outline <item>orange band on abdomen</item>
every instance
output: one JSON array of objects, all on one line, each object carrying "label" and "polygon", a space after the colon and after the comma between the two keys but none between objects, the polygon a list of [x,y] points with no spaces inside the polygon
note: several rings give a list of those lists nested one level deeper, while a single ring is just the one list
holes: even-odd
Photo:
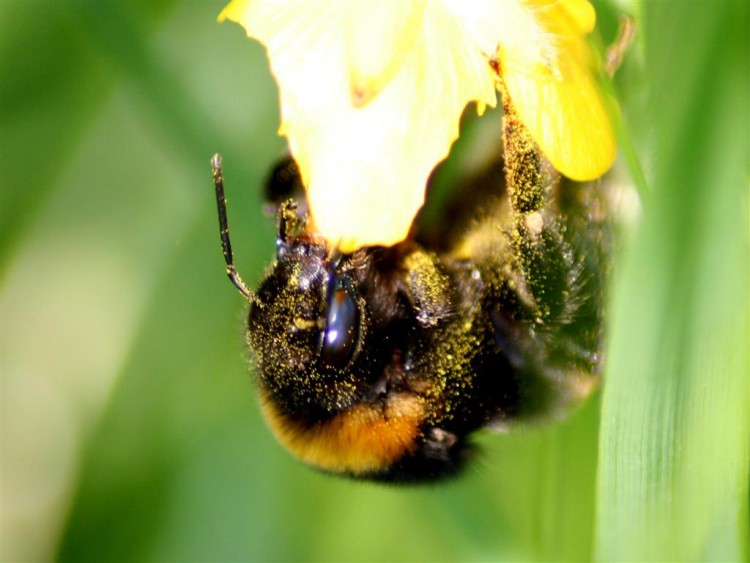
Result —
[{"label": "orange band on abdomen", "polygon": [[385,470],[396,461],[416,448],[419,428],[424,419],[424,409],[422,400],[413,395],[405,393],[395,395],[384,405],[358,404],[326,421],[312,426],[299,422],[281,412],[265,392],[261,392],[261,404],[263,413],[272,431],[280,442],[292,453],[304,462],[328,471],[340,473],[361,474]]}]

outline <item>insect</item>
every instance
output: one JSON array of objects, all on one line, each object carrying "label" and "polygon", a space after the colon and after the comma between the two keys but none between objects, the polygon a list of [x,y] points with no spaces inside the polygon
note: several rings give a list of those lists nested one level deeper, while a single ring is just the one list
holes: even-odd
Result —
[{"label": "insect", "polygon": [[[250,304],[246,339],[254,359],[262,410],[271,429],[281,443],[299,459],[326,472],[379,481],[408,483],[433,481],[458,474],[472,456],[471,433],[483,427],[508,424],[555,413],[588,394],[598,381],[601,341],[601,302],[607,222],[598,215],[601,199],[598,190],[554,177],[524,145],[505,146],[505,155],[521,167],[496,164],[464,189],[438,229],[423,230],[396,246],[365,248],[343,255],[309,229],[308,217],[293,198],[278,203],[277,259],[256,291],[249,290],[235,270],[227,225],[221,158],[217,154],[212,161],[223,249],[228,276]],[[286,175],[283,187],[296,184]]]}]

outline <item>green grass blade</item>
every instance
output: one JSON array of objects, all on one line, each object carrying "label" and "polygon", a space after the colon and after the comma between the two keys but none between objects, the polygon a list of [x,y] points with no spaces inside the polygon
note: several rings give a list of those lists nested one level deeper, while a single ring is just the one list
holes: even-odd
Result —
[{"label": "green grass blade", "polygon": [[652,119],[655,157],[651,180],[653,196],[647,203],[634,242],[626,252],[614,296],[607,379],[603,397],[598,485],[596,554],[602,560],[740,560],[748,557],[748,451],[750,431],[749,307],[748,242],[748,11],[746,3],[714,2],[667,3],[643,3],[642,29],[646,52],[650,115],[641,116],[645,123]]}]

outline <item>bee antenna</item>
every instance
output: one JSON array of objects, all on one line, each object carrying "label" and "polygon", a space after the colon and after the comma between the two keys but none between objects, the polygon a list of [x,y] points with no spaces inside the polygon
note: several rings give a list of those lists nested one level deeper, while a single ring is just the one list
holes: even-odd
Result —
[{"label": "bee antenna", "polygon": [[236,269],[233,262],[233,256],[229,234],[226,207],[226,200],[224,192],[222,166],[222,161],[221,156],[217,153],[212,157],[211,161],[218,211],[221,245],[226,264],[226,272],[228,277],[243,296],[254,304],[260,305],[260,302],[256,294],[246,286]]}]

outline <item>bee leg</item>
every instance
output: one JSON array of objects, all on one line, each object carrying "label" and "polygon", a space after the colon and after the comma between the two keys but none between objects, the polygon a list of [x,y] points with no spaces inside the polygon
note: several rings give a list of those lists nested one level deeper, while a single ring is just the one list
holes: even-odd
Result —
[{"label": "bee leg", "polygon": [[545,202],[550,189],[556,178],[553,169],[547,164],[542,156],[536,143],[518,115],[503,84],[501,82],[501,94],[504,112],[503,121],[504,165],[507,188],[510,196],[512,208],[516,214],[523,215],[534,212],[541,208]]},{"label": "bee leg", "polygon": [[289,245],[305,231],[307,218],[306,215],[300,213],[298,202],[294,199],[287,199],[279,204],[277,212],[277,238],[276,242],[277,250],[277,258],[282,258],[285,254]]},{"label": "bee leg", "polygon": [[427,328],[436,327],[452,313],[454,298],[451,280],[441,267],[438,257],[433,253],[419,249],[410,253],[404,258],[403,267],[406,274],[405,292],[416,314],[416,319],[420,326]]},{"label": "bee leg", "polygon": [[422,446],[422,455],[429,459],[447,461],[451,461],[451,450],[458,442],[458,437],[453,433],[440,428],[433,427],[428,429],[424,437],[424,442]]},{"label": "bee leg", "polygon": [[[546,161],[515,111],[508,97],[504,96],[505,117],[504,121],[505,171],[510,202],[509,243],[511,281],[521,305],[521,336],[513,335],[517,347],[525,350],[522,357],[535,359],[526,368],[541,375],[539,381],[561,382],[570,396],[586,394],[580,389],[590,389],[600,362],[603,271],[602,262],[605,224],[595,219],[597,203],[601,203],[601,188],[562,180]],[[503,328],[496,322],[496,329],[502,333]]]},{"label": "bee leg", "polygon": [[515,272],[520,276],[518,290],[531,313],[533,321],[540,325],[558,316],[566,289],[560,275],[575,266],[570,260],[572,255],[565,246],[565,239],[560,219],[550,210],[550,196],[553,185],[559,180],[545,161],[536,143],[519,117],[503,85],[501,85],[504,113],[503,121],[505,174],[510,203],[509,237]]},{"label": "bee leg", "polygon": [[[519,368],[523,383],[519,392],[521,399],[520,410],[528,414],[564,411],[596,388],[601,364],[603,314],[602,310],[604,277],[602,231],[597,223],[590,223],[591,213],[584,201],[575,202],[570,209],[575,215],[557,214],[548,209],[541,213],[542,224],[530,226],[518,220],[510,233],[510,248],[516,262],[513,269],[513,287],[517,288],[521,314],[517,323],[504,323],[499,311],[492,318],[497,336],[505,336],[523,360]],[[589,186],[570,186],[582,191]]]},{"label": "bee leg", "polygon": [[536,143],[519,117],[506,91],[502,86],[504,113],[503,121],[506,182],[511,205],[510,236],[511,249],[516,261],[516,268],[522,277],[520,286],[526,291],[526,300],[533,312],[533,321],[538,325],[554,322],[569,314],[568,306],[581,266],[581,258],[575,252],[563,218],[554,200],[555,187],[559,188],[560,177],[545,160]]}]

